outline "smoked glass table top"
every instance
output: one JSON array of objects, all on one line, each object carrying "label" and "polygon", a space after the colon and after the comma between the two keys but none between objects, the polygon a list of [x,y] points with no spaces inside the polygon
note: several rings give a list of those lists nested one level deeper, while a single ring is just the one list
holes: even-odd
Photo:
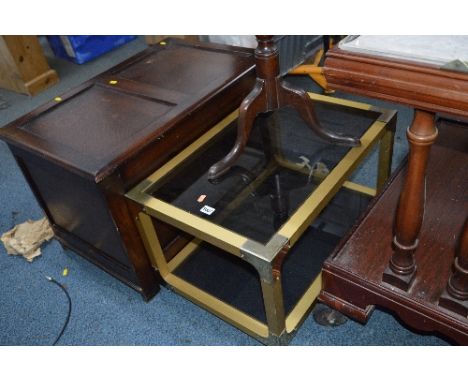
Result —
[{"label": "smoked glass table top", "polygon": [[[236,120],[229,124],[223,131],[171,171],[149,191],[152,196],[185,211],[214,223],[254,241],[266,244],[271,238],[299,207],[317,188],[349,151],[350,147],[342,147],[330,144],[318,138],[293,110],[286,110],[274,114],[258,117],[245,151],[230,171],[215,182],[209,181],[207,176],[209,167],[223,157],[231,148],[236,137]],[[361,137],[380,115],[376,111],[354,109],[339,105],[316,102],[316,112],[322,125],[334,131],[357,137]]]}]

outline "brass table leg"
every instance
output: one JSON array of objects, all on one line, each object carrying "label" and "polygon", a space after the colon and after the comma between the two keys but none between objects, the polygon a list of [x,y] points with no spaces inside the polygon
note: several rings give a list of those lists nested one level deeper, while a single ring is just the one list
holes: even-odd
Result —
[{"label": "brass table leg", "polygon": [[290,106],[296,109],[304,120],[317,135],[331,143],[352,147],[360,145],[360,139],[344,136],[333,132],[321,126],[315,114],[313,103],[305,91],[293,88],[286,84],[280,76],[279,59],[278,49],[272,36],[257,36],[258,45],[255,51],[257,78],[256,84],[250,94],[245,98],[241,104],[239,113],[237,139],[232,149],[225,157],[210,168],[208,175],[209,179],[214,180],[227,172],[242,153],[248,141],[255,118],[259,113],[270,112],[285,106]]},{"label": "brass table leg", "polygon": [[462,231],[457,253],[455,257],[453,266],[454,270],[453,274],[450,277],[446,289],[439,300],[439,305],[445,308],[460,314],[465,317],[468,317],[468,219],[467,217]]},{"label": "brass table leg", "polygon": [[392,162],[393,156],[394,138],[396,127],[397,120],[396,115],[390,120],[385,132],[385,133],[380,142],[378,162],[378,167],[376,189],[378,194],[384,187],[390,177],[391,173]]},{"label": "brass table leg", "polygon": [[277,337],[281,337],[285,330],[285,316],[281,278],[280,276],[275,276],[271,282],[261,279],[261,285],[267,321],[270,334]]},{"label": "brass table leg", "polygon": [[407,138],[409,142],[409,157],[406,177],[400,197],[397,209],[395,225],[395,234],[393,242],[394,250],[388,266],[383,273],[383,281],[393,285],[403,290],[408,291],[416,272],[416,266],[413,255],[418,245],[418,236],[423,222],[426,192],[426,183],[425,174],[431,146],[434,142],[438,133],[435,126],[434,113],[420,110],[415,110],[413,122],[407,132]]}]

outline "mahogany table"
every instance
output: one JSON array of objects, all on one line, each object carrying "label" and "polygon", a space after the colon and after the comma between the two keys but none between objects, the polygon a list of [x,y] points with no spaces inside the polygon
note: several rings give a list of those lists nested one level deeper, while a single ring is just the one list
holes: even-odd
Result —
[{"label": "mahogany table", "polygon": [[280,66],[279,51],[273,35],[256,35],[258,45],[255,51],[255,60],[257,77],[255,85],[252,90],[242,102],[240,106],[240,111],[237,136],[234,145],[229,153],[211,167],[208,175],[211,180],[216,180],[228,172],[238,159],[247,145],[255,119],[258,114],[270,112],[288,106],[296,109],[312,131],[325,141],[343,146],[355,147],[360,145],[359,139],[336,133],[322,126],[315,113],[314,103],[308,96],[304,90],[295,88],[285,82],[280,73]]},{"label": "mahogany table", "polygon": [[[400,189],[398,201],[392,202],[384,194],[351,237],[349,245],[344,245],[338,253],[327,261],[324,270],[324,287],[320,300],[357,319],[366,321],[375,303],[389,308],[414,327],[423,330],[437,330],[465,344],[468,340],[468,238],[466,218],[468,211],[466,196],[467,161],[466,125],[458,125],[454,130],[452,123],[444,121],[441,125],[450,126],[453,131],[442,146],[447,147],[458,143],[457,148],[446,152],[437,151],[431,163],[439,170],[429,169],[433,176],[426,182],[426,172],[431,148],[439,134],[435,122],[437,113],[461,120],[468,118],[468,75],[464,61],[468,60],[468,45],[465,36],[447,36],[435,37],[431,46],[429,38],[419,37],[419,47],[408,45],[408,39],[385,36],[376,37],[364,36],[362,41],[346,41],[327,53],[324,72],[331,89],[336,89],[410,106],[415,109],[413,121],[407,132],[409,152],[406,174],[400,173],[387,191],[388,195]],[[448,245],[436,246],[424,241],[430,241],[435,237]],[[384,216],[384,210],[379,210],[381,204],[385,204],[389,216],[395,215],[394,221]],[[380,235],[365,235],[364,226],[369,230],[379,231]],[[431,285],[430,290],[421,288],[423,284]],[[438,179],[445,179],[446,183],[437,185]],[[362,244],[361,253],[353,246]],[[462,60],[454,60],[454,54],[459,54]],[[442,160],[448,168],[439,167]],[[424,222],[424,235],[419,237]],[[438,224],[442,219],[446,226]],[[382,48],[387,44],[391,49]],[[429,251],[439,251],[433,255]],[[367,224],[371,219],[374,225]]]}]

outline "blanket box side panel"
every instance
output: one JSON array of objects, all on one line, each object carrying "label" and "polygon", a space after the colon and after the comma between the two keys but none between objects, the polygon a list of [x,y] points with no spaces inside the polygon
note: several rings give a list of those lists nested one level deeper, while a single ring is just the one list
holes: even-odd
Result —
[{"label": "blanket box side panel", "polygon": [[140,289],[138,285],[138,280],[122,243],[115,223],[108,208],[107,203],[98,185],[91,179],[87,179],[56,164],[36,156],[20,148],[9,145],[36,198],[53,226],[55,234],[62,244],[76,251],[92,262],[136,289]]}]

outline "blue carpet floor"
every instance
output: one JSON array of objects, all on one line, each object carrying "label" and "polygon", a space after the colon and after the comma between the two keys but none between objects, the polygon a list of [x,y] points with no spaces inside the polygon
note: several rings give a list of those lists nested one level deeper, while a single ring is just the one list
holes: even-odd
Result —
[{"label": "blue carpet floor", "polygon": [[[51,345],[61,329],[67,313],[67,300],[60,288],[46,280],[45,276],[51,276],[66,286],[73,304],[71,320],[58,345],[259,345],[257,341],[176,294],[164,288],[149,303],[145,303],[138,293],[127,287],[72,252],[64,249],[54,239],[43,247],[43,255],[30,264],[22,258],[7,255],[4,247],[0,244],[0,345]],[[403,326],[391,315],[376,309],[366,326],[350,321],[336,329],[317,325],[310,314],[293,339],[291,345],[446,345],[445,341],[436,336],[416,334]],[[0,90],[0,100],[7,104],[7,109],[0,109],[0,127],[48,100],[145,48],[144,42],[141,38],[113,52],[109,53],[89,64],[78,66],[50,57],[51,65],[58,70],[61,80],[59,84],[33,98],[6,91]],[[37,219],[44,216],[6,145],[0,141],[0,233],[28,219]],[[400,163],[407,150],[404,132],[411,118],[411,112],[407,109],[384,103],[371,101],[380,106],[398,108],[399,112],[398,130],[395,145],[394,168]],[[376,171],[376,155],[372,154],[354,176],[357,181],[371,185]],[[295,77],[290,80],[311,90],[317,90],[308,78]],[[365,99],[344,94],[335,95],[370,102]],[[62,276],[63,268],[69,268],[68,276]]]}]

